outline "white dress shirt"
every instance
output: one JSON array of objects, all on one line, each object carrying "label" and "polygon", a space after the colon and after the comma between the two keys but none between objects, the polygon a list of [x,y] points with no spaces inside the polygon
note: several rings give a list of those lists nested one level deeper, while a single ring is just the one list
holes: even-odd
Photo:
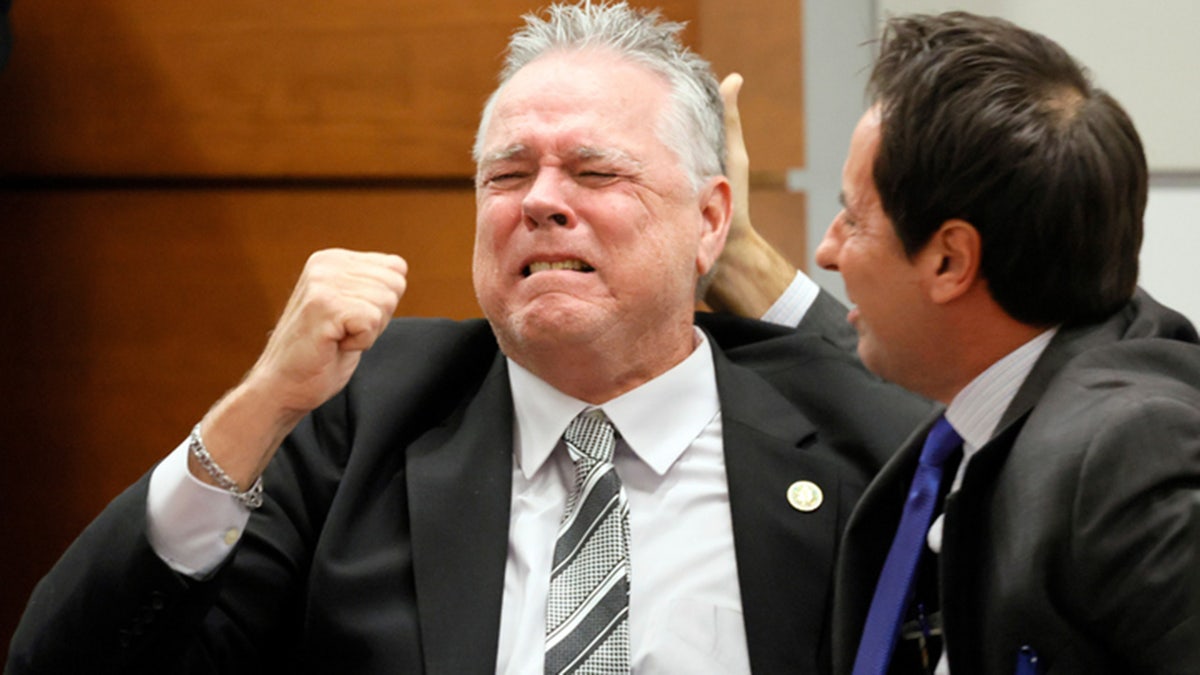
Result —
[{"label": "white dress shirt", "polygon": [[602,405],[595,407],[559,392],[510,360],[509,370],[515,408],[513,488],[508,559],[501,621],[498,672],[512,674],[542,673],[546,599],[556,531],[574,481],[574,466],[560,438],[572,419],[587,408],[600,407],[620,434],[613,461],[629,501],[631,538],[630,657],[634,673],[750,673],[742,614],[723,450],[721,416],[710,347],[698,330],[698,346],[687,359],[657,378]]},{"label": "white dress shirt", "polygon": [[[614,463],[628,496],[631,529],[630,652],[632,671],[642,674],[693,672],[750,673],[741,604],[723,450],[721,417],[711,348],[703,333],[696,329],[697,347],[687,359],[657,378],[600,406],[620,433]],[[561,393],[510,361],[509,370],[515,409],[512,505],[497,667],[497,673],[540,675],[543,665],[545,606],[556,530],[574,480],[574,469],[560,437],[571,420],[590,405]],[[186,441],[153,471],[147,502],[149,537],[154,550],[173,569],[200,579],[215,569],[233,549],[250,514],[226,493],[200,481],[188,473]]]}]

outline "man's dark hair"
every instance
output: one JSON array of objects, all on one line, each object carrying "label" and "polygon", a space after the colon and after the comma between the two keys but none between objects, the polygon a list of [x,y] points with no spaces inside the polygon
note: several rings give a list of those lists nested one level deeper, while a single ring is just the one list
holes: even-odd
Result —
[{"label": "man's dark hair", "polygon": [[881,141],[873,175],[884,209],[910,257],[920,250],[945,221],[958,217],[974,225],[982,239],[981,272],[995,301],[1013,318],[1036,327],[1084,322],[1107,316],[1127,301],[1135,289],[1147,191],[1147,170],[1142,144],[1128,115],[1110,95],[1092,85],[1085,71],[1066,51],[1046,37],[998,19],[955,12],[935,16],[919,15],[894,18],[886,24],[868,93],[881,112]]}]

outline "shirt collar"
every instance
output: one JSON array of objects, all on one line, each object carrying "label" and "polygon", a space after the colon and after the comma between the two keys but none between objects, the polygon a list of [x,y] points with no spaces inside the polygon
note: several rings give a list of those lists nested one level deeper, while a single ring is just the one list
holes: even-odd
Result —
[{"label": "shirt collar", "polygon": [[965,449],[969,452],[979,449],[988,442],[995,431],[1003,414],[1009,406],[1023,383],[1057,331],[1053,327],[1035,337],[993,364],[973,380],[953,398],[946,411],[946,418],[964,440]]},{"label": "shirt collar", "polygon": [[599,406],[594,406],[561,392],[509,359],[508,370],[514,405],[514,448],[518,465],[526,478],[531,478],[545,463],[572,419],[587,408],[598,407],[603,410],[633,453],[660,475],[664,474],[713,419],[720,410],[711,346],[701,330],[695,329],[698,345],[687,358],[663,374]]}]

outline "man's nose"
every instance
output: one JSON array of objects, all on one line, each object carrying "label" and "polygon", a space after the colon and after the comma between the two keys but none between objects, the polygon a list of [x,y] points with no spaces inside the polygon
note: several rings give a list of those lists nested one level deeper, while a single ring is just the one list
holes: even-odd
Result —
[{"label": "man's nose", "polygon": [[524,198],[522,206],[526,224],[530,229],[545,226],[568,226],[574,223],[573,212],[570,207],[567,193],[570,187],[565,184],[565,177],[559,171],[552,169],[542,169],[538,173]]},{"label": "man's nose", "polygon": [[840,240],[836,231],[838,221],[835,219],[828,227],[822,240],[815,251],[814,260],[821,268],[831,271],[838,271],[838,267],[836,262],[838,253],[840,249]]}]

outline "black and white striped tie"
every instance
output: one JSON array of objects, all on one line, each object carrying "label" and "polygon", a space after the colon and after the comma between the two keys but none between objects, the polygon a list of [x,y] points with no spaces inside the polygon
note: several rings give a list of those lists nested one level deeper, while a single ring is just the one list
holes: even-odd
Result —
[{"label": "black and white striped tie", "polygon": [[628,598],[629,588],[629,529],[626,496],[612,463],[615,440],[615,429],[600,410],[589,410],[582,413],[571,422],[564,435],[567,448],[576,464],[576,482],[557,534],[547,606],[545,673],[616,674],[629,672]]}]

